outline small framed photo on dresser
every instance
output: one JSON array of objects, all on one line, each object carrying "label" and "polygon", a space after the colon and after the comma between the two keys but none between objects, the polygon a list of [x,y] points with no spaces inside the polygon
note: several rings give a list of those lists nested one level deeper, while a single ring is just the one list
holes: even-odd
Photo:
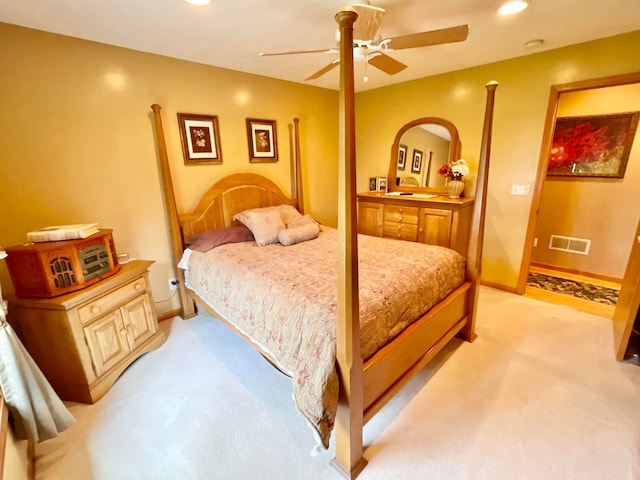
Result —
[{"label": "small framed photo on dresser", "polygon": [[386,192],[387,186],[386,181],[387,181],[386,177],[370,177],[369,180],[369,191],[371,191]]}]

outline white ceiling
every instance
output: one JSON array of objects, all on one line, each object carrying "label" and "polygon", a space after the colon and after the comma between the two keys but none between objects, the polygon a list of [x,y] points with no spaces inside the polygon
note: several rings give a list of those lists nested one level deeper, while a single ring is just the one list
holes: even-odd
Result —
[{"label": "white ceiling", "polygon": [[[306,77],[332,61],[338,56],[322,53],[276,57],[258,57],[259,52],[270,52],[329,48],[335,45],[335,14],[340,7],[353,3],[347,0],[215,0],[207,7],[195,7],[178,0],[0,0],[0,21],[70,36],[230,69],[302,83]],[[391,52],[390,56],[409,66],[394,77],[368,66],[368,83],[362,81],[363,63],[356,63],[356,92],[519,56],[640,29],[640,0],[533,0],[529,9],[513,17],[498,17],[496,11],[501,0],[371,0],[371,4],[386,9],[381,32],[386,37],[437,29],[463,24],[470,25],[469,37],[465,42]],[[338,89],[338,68],[307,84],[333,89]],[[542,47],[531,50],[524,47],[526,41],[538,38],[545,40]]]}]

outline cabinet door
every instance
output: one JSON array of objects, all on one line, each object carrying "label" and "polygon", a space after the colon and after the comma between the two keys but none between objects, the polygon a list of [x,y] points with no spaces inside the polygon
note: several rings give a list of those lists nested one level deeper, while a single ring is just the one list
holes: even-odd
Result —
[{"label": "cabinet door", "polygon": [[448,210],[421,208],[420,212],[419,227],[419,235],[418,240],[423,243],[442,246],[446,247],[450,247],[451,228],[452,220],[452,212]]},{"label": "cabinet door", "polygon": [[155,319],[149,299],[148,295],[144,294],[129,302],[121,308],[124,326],[129,347],[132,350],[145,341],[154,334],[157,329]]},{"label": "cabinet door", "polygon": [[93,322],[84,328],[85,337],[90,353],[93,366],[96,376],[100,376],[129,354],[129,349],[121,313],[119,309],[117,309]]},{"label": "cabinet door", "polygon": [[383,235],[383,204],[360,202],[358,210],[358,233],[380,237]]}]

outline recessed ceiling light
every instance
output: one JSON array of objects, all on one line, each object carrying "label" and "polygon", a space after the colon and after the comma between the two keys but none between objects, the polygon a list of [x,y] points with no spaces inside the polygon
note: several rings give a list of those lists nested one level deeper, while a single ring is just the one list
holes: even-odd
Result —
[{"label": "recessed ceiling light", "polygon": [[542,39],[533,39],[524,43],[524,47],[528,49],[533,49],[538,48],[544,44],[544,40]]},{"label": "recessed ceiling light", "polygon": [[213,1],[211,0],[184,0],[185,2],[193,5],[202,6],[210,4]]},{"label": "recessed ceiling light", "polygon": [[499,15],[510,15],[521,12],[526,9],[529,5],[529,0],[512,0],[505,2],[498,10]]}]

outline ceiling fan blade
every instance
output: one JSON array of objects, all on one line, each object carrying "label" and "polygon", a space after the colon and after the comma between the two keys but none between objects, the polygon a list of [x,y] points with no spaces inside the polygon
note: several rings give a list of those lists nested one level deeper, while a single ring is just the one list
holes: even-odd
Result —
[{"label": "ceiling fan blade", "polygon": [[368,63],[390,75],[394,75],[408,67],[404,64],[381,52],[377,52],[368,58]]},{"label": "ceiling fan blade", "polygon": [[357,41],[373,41],[380,28],[383,15],[384,17],[385,10],[381,8],[364,4],[355,4],[351,6],[357,12],[358,17],[354,25],[353,39]]},{"label": "ceiling fan blade", "polygon": [[305,81],[310,80],[316,79],[328,72],[334,68],[338,65],[340,61],[339,59],[336,59],[318,71],[314,73],[306,78],[305,77]]},{"label": "ceiling fan blade", "polygon": [[443,29],[424,32],[393,37],[389,39],[388,47],[393,50],[397,50],[411,48],[429,46],[448,43],[460,42],[466,40],[469,29],[468,25],[458,25],[460,26],[451,27]]},{"label": "ceiling fan blade", "polygon": [[288,55],[296,54],[319,53],[339,53],[338,49],[332,48],[327,48],[329,49],[309,50],[288,51],[282,52],[260,53],[259,52],[259,56],[273,56]]}]

